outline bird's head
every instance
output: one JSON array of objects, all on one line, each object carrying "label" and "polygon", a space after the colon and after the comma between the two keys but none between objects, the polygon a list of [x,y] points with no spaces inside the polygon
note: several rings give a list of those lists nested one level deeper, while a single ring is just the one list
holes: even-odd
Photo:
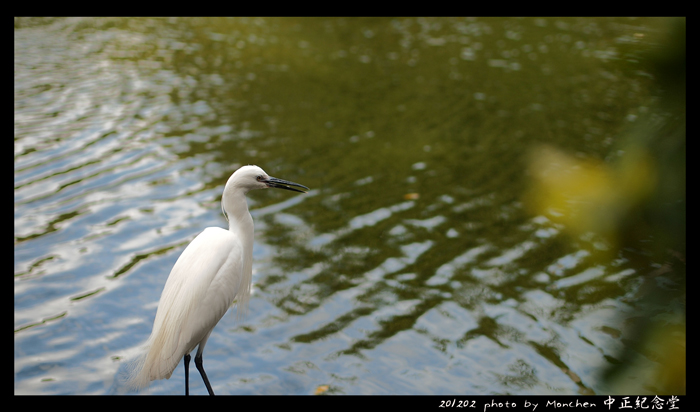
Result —
[{"label": "bird's head", "polygon": [[[257,189],[276,188],[305,193],[309,189],[303,185],[269,176],[266,172],[259,167],[254,165],[247,165],[236,170],[228,180],[224,189],[222,200],[222,210],[227,220],[229,219],[229,213],[232,213],[235,208],[230,202],[237,198],[235,193],[246,195],[250,190]],[[299,187],[305,190],[297,189]]]},{"label": "bird's head", "polygon": [[[242,190],[246,193],[251,190],[256,189],[276,188],[305,193],[309,190],[306,186],[296,183],[272,177],[267,174],[264,170],[257,166],[253,165],[248,165],[240,168],[234,172],[227,182],[225,190],[226,192],[229,188]],[[296,188],[302,188],[303,190]]]},{"label": "bird's head", "polygon": [[[235,192],[246,194],[251,190],[258,189],[275,188],[304,193],[309,189],[303,185],[269,176],[264,170],[257,166],[253,165],[248,165],[240,168],[234,172],[227,182],[224,191],[222,198],[222,210],[227,220],[229,219],[229,214],[235,206],[228,203],[235,198]],[[296,188],[302,188],[303,190]]]}]

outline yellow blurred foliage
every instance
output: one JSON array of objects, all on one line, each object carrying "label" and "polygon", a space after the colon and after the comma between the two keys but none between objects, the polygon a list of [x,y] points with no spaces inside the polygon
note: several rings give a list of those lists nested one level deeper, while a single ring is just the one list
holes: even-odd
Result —
[{"label": "yellow blurred foliage", "polygon": [[553,221],[563,224],[572,235],[581,235],[592,232],[600,235],[609,242],[614,249],[617,243],[617,230],[630,210],[643,202],[655,189],[657,182],[657,172],[651,156],[643,150],[639,149],[628,150],[616,165],[610,166],[601,161],[579,159],[549,146],[543,146],[532,151],[529,170],[534,180],[526,202],[533,213],[545,215]]},{"label": "yellow blurred foliage", "polygon": [[[655,114],[641,119],[625,138],[618,137],[622,155],[612,163],[576,157],[549,146],[538,147],[532,151],[528,167],[533,181],[524,201],[532,214],[544,216],[561,225],[574,237],[586,240],[592,232],[609,245],[601,248],[596,238],[595,248],[608,251],[599,257],[614,258],[625,247],[643,249],[650,262],[639,266],[639,276],[649,287],[640,288],[638,296],[633,299],[636,313],[625,334],[626,344],[621,352],[614,355],[620,361],[602,369],[610,394],[637,394],[682,395],[686,393],[685,251],[686,247],[686,152],[685,148],[686,126],[686,43],[685,18],[668,19],[668,30],[662,34],[656,46],[640,59],[640,69],[649,71],[655,77],[660,97],[658,105],[651,109]],[[652,270],[653,264],[662,264],[663,272]],[[664,278],[666,286],[661,287],[660,276]]]},{"label": "yellow blurred foliage", "polygon": [[[650,330],[646,331],[644,339],[641,340],[640,345],[626,364],[627,368],[617,369],[615,376],[611,381],[610,394],[644,394],[667,395],[686,395],[686,340],[685,323],[676,319],[673,324],[650,325]],[[649,363],[650,358],[655,363]]]}]

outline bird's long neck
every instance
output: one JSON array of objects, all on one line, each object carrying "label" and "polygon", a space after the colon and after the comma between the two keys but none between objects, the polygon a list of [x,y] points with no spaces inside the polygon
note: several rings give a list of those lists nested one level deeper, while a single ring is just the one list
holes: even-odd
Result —
[{"label": "bird's long neck", "polygon": [[249,212],[245,193],[241,190],[235,190],[226,194],[222,200],[224,207],[228,216],[229,226],[229,231],[236,235],[240,241],[243,248],[242,259],[243,257],[243,266],[240,279],[240,288],[237,295],[238,307],[238,316],[240,319],[246,310],[249,297],[252,278],[252,258],[254,234],[254,226],[252,217]]},{"label": "bird's long neck", "polygon": [[223,199],[224,203],[224,207],[228,216],[229,230],[230,231],[236,234],[250,234],[250,236],[243,236],[242,239],[246,240],[244,247],[252,251],[253,237],[253,221],[249,211],[244,191],[237,190],[229,194]]}]

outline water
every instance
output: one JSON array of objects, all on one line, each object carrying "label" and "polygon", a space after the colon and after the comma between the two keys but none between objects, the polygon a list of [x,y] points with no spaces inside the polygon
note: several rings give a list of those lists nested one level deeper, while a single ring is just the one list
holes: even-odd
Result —
[{"label": "water", "polygon": [[[524,154],[537,143],[548,143],[582,155],[604,158],[614,152],[616,140],[652,104],[649,76],[625,62],[621,46],[646,48],[657,27],[655,19],[553,18],[359,18],[15,19],[14,275],[15,394],[120,394],[118,375],[149,334],[162,287],[183,247],[206,226],[226,227],[219,203],[224,183],[238,166],[256,163],[272,175],[313,188],[307,196],[269,191],[251,193],[249,204],[255,221],[254,282],[248,316],[238,323],[231,312],[218,324],[206,347],[206,368],[216,394],[312,394],[320,387],[333,394],[550,394],[607,393],[600,374],[624,349],[623,325],[645,264],[622,254],[606,265],[594,259],[592,239],[571,239],[546,217],[529,215],[522,205],[527,182]],[[184,368],[178,367],[170,380],[154,382],[144,394],[183,394]],[[190,382],[193,394],[207,393],[196,374]]]}]

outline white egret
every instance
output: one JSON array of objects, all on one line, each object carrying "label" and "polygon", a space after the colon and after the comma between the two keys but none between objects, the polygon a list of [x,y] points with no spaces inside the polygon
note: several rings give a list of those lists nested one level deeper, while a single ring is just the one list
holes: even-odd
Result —
[{"label": "white egret", "polygon": [[138,388],[148,385],[150,381],[170,378],[180,359],[184,359],[185,375],[185,393],[189,395],[189,369],[190,353],[198,346],[195,362],[210,395],[214,394],[202,364],[203,349],[214,327],[236,300],[239,316],[244,313],[249,299],[252,278],[253,220],[249,212],[245,196],[252,189],[278,188],[304,193],[308,188],[302,185],[268,176],[259,166],[248,165],[237,169],[226,183],[222,198],[222,209],[229,223],[229,230],[216,227],[207,228],[188,245],[176,262],[165,284],[159,303],[151,335],[146,344],[146,351],[132,366],[129,381],[130,386]]}]

